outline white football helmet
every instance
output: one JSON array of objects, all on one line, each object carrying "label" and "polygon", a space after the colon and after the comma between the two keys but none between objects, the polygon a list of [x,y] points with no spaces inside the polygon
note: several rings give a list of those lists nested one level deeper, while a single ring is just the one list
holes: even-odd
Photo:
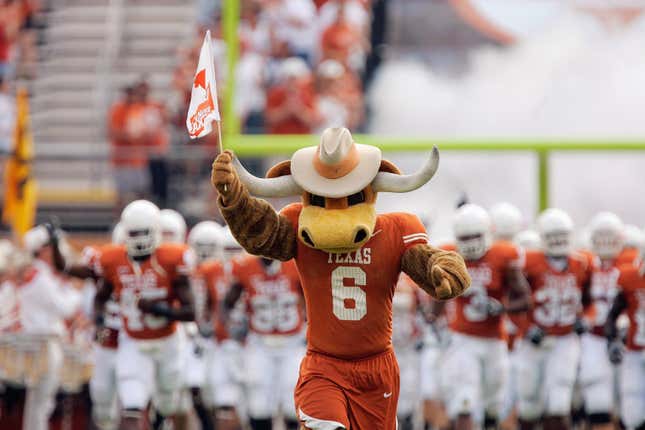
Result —
[{"label": "white football helmet", "polygon": [[224,226],[222,231],[224,238],[224,259],[228,260],[234,257],[242,252],[243,250],[242,246],[239,244],[231,232],[229,226]]},{"label": "white football helmet", "polygon": [[524,249],[529,250],[541,249],[541,242],[539,233],[536,231],[531,229],[527,229],[518,233],[514,239],[514,243],[518,246]]},{"label": "white football helmet", "polygon": [[123,227],[120,221],[114,227],[112,231],[111,239],[113,244],[120,245],[126,244],[125,243],[126,239],[126,235]]},{"label": "white football helmet", "polygon": [[561,209],[553,208],[549,208],[541,213],[537,221],[538,229],[545,253],[549,256],[556,257],[563,257],[568,255],[572,250],[573,222],[568,214]]},{"label": "white football helmet", "polygon": [[136,200],[127,205],[122,212],[120,223],[122,225],[125,235],[125,243],[128,254],[132,257],[144,257],[152,254],[161,242],[161,217],[159,208],[151,202],[146,200]]},{"label": "white football helmet", "polygon": [[643,249],[645,246],[645,233],[635,225],[628,224],[624,226],[624,248],[632,248]]},{"label": "white football helmet", "polygon": [[490,218],[486,210],[479,206],[472,204],[467,204],[462,206],[457,211],[453,223],[453,230],[455,235],[457,250],[466,260],[476,260],[484,256],[490,247],[492,241],[491,236],[491,223]]},{"label": "white football helmet", "polygon": [[177,211],[170,209],[164,209],[160,211],[161,217],[162,241],[168,243],[184,243],[186,239],[187,226],[183,216]]},{"label": "white football helmet", "polygon": [[600,212],[593,217],[589,225],[591,245],[591,251],[602,259],[611,259],[616,258],[623,249],[624,239],[624,227],[622,222],[616,214],[609,212]]},{"label": "white football helmet", "polygon": [[222,227],[214,221],[204,221],[195,225],[191,230],[188,236],[188,244],[195,251],[200,263],[212,259],[223,259],[224,237],[222,231]]},{"label": "white football helmet", "polygon": [[519,209],[515,206],[507,202],[502,202],[491,207],[490,212],[490,216],[492,224],[492,232],[494,240],[503,240],[512,241],[515,236],[519,233],[522,225],[522,215]]}]

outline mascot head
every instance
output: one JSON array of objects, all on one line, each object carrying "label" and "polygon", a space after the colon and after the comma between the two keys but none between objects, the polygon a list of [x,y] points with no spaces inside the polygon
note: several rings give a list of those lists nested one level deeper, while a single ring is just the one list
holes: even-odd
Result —
[{"label": "mascot head", "polygon": [[402,175],[396,166],[383,158],[380,149],[372,146],[359,144],[354,141],[349,130],[345,128],[328,128],[323,133],[318,147],[306,147],[295,152],[291,158],[272,167],[265,178],[258,178],[252,175],[235,159],[234,163],[241,180],[253,195],[261,197],[283,197],[301,195],[303,207],[299,219],[298,237],[306,246],[332,253],[349,252],[358,249],[368,241],[372,235],[376,221],[375,201],[378,192],[391,192],[404,193],[417,189],[429,181],[437,170],[439,159],[438,149],[434,148],[430,157],[419,171],[410,175]]}]

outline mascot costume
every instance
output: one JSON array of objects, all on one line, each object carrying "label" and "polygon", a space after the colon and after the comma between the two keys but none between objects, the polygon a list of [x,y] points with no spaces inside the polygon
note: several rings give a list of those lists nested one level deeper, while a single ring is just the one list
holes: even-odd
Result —
[{"label": "mascot costume", "polygon": [[[376,214],[375,201],[379,192],[405,193],[419,188],[431,179],[438,167],[439,155],[436,147],[424,166],[416,174],[402,175],[395,165],[383,159],[379,148],[356,143],[346,128],[331,128],[324,131],[319,146],[297,150],[290,159],[272,167],[265,178],[257,178],[244,169],[231,151],[224,151],[213,163],[212,182],[219,192],[218,205],[234,236],[249,253],[283,261],[294,258],[300,274],[308,316],[307,354],[302,362],[295,394],[295,404],[299,419],[306,429],[395,430],[400,371],[391,345],[393,292],[399,275],[402,270],[435,299],[443,300],[458,296],[470,285],[470,279],[462,257],[429,245],[424,227],[416,216],[405,213]],[[281,197],[301,196],[301,203],[289,205],[278,213],[265,201],[256,197]]]}]

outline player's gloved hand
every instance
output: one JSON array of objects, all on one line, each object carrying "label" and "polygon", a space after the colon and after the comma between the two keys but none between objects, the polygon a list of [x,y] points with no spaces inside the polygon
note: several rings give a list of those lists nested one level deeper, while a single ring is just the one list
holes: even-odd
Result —
[{"label": "player's gloved hand", "polygon": [[489,296],[486,303],[486,314],[492,317],[497,317],[505,312],[505,308],[503,304],[498,300]]},{"label": "player's gloved hand", "polygon": [[584,318],[577,318],[575,322],[574,323],[573,329],[576,334],[581,335],[589,331],[589,326],[587,322]]},{"label": "player's gloved hand", "polygon": [[218,155],[212,165],[211,180],[213,185],[218,191],[225,206],[229,206],[237,202],[242,196],[245,190],[232,163],[234,156],[233,151],[227,150]]},{"label": "player's gloved hand", "polygon": [[172,313],[172,309],[170,308],[169,304],[165,302],[157,301],[146,299],[140,299],[138,303],[138,307],[142,312],[150,314],[156,316],[170,318]]},{"label": "player's gloved hand", "polygon": [[621,363],[623,359],[624,351],[624,346],[622,342],[617,340],[608,342],[608,355],[610,362],[617,365]]},{"label": "player's gloved hand", "polygon": [[60,238],[59,230],[56,227],[52,222],[48,222],[44,223],[44,227],[45,227],[49,236],[50,242],[51,240],[52,245],[57,246],[59,242]]},{"label": "player's gloved hand", "polygon": [[534,325],[527,330],[526,337],[527,341],[528,340],[535,345],[538,346],[541,344],[545,336],[545,335],[544,331],[539,327]]},{"label": "player's gloved hand", "polygon": [[213,324],[206,323],[202,324],[198,324],[198,331],[201,337],[206,338],[212,338],[214,335],[215,331],[212,325]]},{"label": "player's gloved hand", "polygon": [[443,300],[453,298],[462,294],[470,285],[471,280],[465,265],[464,259],[455,252],[447,251],[436,251],[432,256],[430,260],[430,275],[435,291],[436,298]]}]

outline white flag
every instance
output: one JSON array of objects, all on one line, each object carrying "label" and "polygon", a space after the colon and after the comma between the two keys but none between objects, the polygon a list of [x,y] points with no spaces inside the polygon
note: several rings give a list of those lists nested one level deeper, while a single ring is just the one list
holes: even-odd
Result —
[{"label": "white flag", "polygon": [[194,79],[192,87],[190,104],[186,121],[186,125],[190,136],[193,139],[205,136],[212,131],[212,121],[220,121],[220,116],[217,97],[217,90],[214,69],[214,62],[212,54],[210,31],[207,31],[201,48],[197,70]]}]

